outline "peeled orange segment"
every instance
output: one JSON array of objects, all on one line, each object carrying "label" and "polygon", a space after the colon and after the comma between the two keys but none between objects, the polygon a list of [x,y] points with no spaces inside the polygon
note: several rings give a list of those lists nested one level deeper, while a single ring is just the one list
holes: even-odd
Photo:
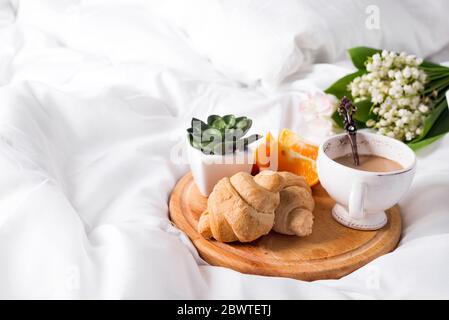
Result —
[{"label": "peeled orange segment", "polygon": [[[267,169],[282,171],[288,171],[304,177],[310,186],[316,185],[319,181],[316,168],[316,160],[318,152],[318,146],[308,142],[289,129],[282,129],[277,141],[270,132],[266,136],[265,141],[259,145],[256,151],[256,162],[253,171],[254,174]],[[277,150],[277,160],[271,157],[276,157]],[[273,163],[273,168],[269,167]]]},{"label": "peeled orange segment", "polygon": [[260,144],[257,149],[255,157],[256,157],[256,165],[259,170],[264,168],[268,168],[270,166],[270,162],[271,150],[274,149],[274,145],[276,142],[275,138],[274,138],[270,132],[268,132],[267,136],[266,134],[265,142]]},{"label": "peeled orange segment", "polygon": [[316,161],[300,154],[295,151],[284,148],[280,148],[279,152],[278,171],[288,171],[304,177],[309,185],[312,186],[316,185],[319,181],[316,166]]},{"label": "peeled orange segment", "polygon": [[279,171],[288,171],[304,177],[311,187],[319,182],[316,166],[316,160],[318,156],[318,146],[305,140],[289,129],[283,129],[279,135],[278,144],[279,155],[278,168]]},{"label": "peeled orange segment", "polygon": [[288,129],[283,129],[279,135],[279,144],[284,148],[294,151],[303,156],[316,160],[318,155],[318,146],[312,143],[307,141],[299,136],[294,132]]}]

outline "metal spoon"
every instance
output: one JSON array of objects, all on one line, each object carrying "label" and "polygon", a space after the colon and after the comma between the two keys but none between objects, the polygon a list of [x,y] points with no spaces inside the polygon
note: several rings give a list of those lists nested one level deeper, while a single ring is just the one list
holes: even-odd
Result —
[{"label": "metal spoon", "polygon": [[346,96],[341,99],[340,105],[338,109],[338,112],[343,119],[344,124],[344,128],[347,132],[351,146],[354,164],[354,165],[359,166],[360,162],[357,147],[357,129],[356,124],[352,117],[354,113],[358,110]]}]

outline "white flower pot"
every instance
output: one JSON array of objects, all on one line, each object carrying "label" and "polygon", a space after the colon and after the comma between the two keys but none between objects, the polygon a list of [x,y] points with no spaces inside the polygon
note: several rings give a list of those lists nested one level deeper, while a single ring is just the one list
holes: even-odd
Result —
[{"label": "white flower pot", "polygon": [[188,155],[191,171],[199,191],[205,196],[209,196],[217,182],[225,177],[230,177],[236,173],[241,172],[251,173],[254,162],[255,149],[250,146],[249,145],[248,150],[224,155],[207,155],[200,151],[194,148],[187,142]]}]

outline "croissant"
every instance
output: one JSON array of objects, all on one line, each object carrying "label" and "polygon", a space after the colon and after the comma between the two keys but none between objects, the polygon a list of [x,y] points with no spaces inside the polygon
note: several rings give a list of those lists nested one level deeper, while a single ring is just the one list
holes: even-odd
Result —
[{"label": "croissant", "polygon": [[235,241],[250,242],[268,233],[272,229],[281,234],[304,236],[312,232],[314,202],[310,188],[304,178],[289,172],[275,172],[266,170],[253,177],[249,174],[242,172],[236,174],[230,178],[224,178],[217,183],[209,197],[206,211],[201,215],[198,226],[199,233],[206,238],[213,238],[222,242],[231,242]]},{"label": "croissant", "polygon": [[274,174],[278,175],[281,179],[282,189],[280,192],[280,203],[278,207],[275,211],[275,218],[273,230],[279,233],[289,235],[306,236],[312,233],[313,219],[314,200],[312,196],[312,192],[304,177],[288,172],[281,172],[263,171],[253,179],[259,184],[264,186],[269,189],[270,187],[271,179],[266,179]]},{"label": "croissant", "polygon": [[283,186],[283,179],[275,173],[264,173],[264,176],[256,180],[249,173],[240,172],[229,178],[224,178],[217,183],[209,197],[206,211],[202,214],[198,225],[198,229],[201,235],[206,238],[212,237],[221,242],[231,242],[235,241],[246,242],[250,242],[268,233],[272,229],[275,217],[274,213],[280,202],[280,196],[279,192]]}]

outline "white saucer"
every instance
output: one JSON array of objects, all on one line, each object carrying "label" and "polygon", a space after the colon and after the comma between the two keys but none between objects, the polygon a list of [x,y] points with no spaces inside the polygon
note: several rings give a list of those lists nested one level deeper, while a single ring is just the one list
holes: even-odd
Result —
[{"label": "white saucer", "polygon": [[385,212],[382,212],[367,214],[363,218],[357,219],[350,217],[347,208],[341,205],[337,204],[332,208],[332,215],[336,221],[337,221],[341,224],[353,229],[362,230],[377,230],[385,226],[388,220]]}]

